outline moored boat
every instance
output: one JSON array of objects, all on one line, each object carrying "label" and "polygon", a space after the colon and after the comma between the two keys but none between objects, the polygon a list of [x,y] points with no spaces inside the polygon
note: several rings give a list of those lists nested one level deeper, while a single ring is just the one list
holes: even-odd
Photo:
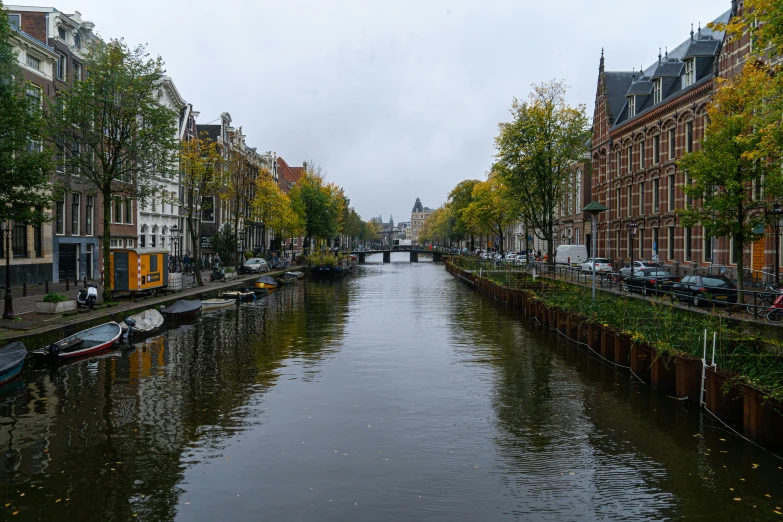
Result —
[{"label": "moored boat", "polygon": [[209,299],[201,300],[202,306],[202,311],[208,311],[229,308],[236,306],[236,299],[220,298],[215,299]]},{"label": "moored boat", "polygon": [[270,293],[274,292],[278,288],[278,283],[270,276],[264,275],[266,276],[262,276],[253,283],[253,289],[266,289]]},{"label": "moored boat", "polygon": [[65,338],[60,341],[33,352],[35,355],[46,355],[62,359],[82,356],[101,351],[111,347],[119,340],[122,334],[122,328],[115,322],[110,322],[80,332]]},{"label": "moored boat", "polygon": [[120,326],[124,332],[132,331],[133,335],[138,338],[140,336],[154,334],[163,328],[164,324],[164,319],[160,312],[154,309],[149,309],[126,318]]},{"label": "moored boat", "polygon": [[[252,291],[229,291],[227,292],[223,292],[217,295],[221,299],[230,299],[234,301],[238,300],[244,302],[248,301],[252,301],[256,299],[256,293]],[[266,294],[266,292],[263,293]]]},{"label": "moored boat", "polygon": [[6,383],[20,374],[27,354],[27,349],[23,343],[17,341],[0,348],[0,385]]},{"label": "moored boat", "polygon": [[303,279],[305,275],[304,272],[296,271],[290,271],[285,273],[285,277],[287,278],[298,279]]},{"label": "moored boat", "polygon": [[310,270],[312,280],[317,281],[325,281],[338,279],[344,276],[349,270],[340,267],[332,266],[313,266]]},{"label": "moored boat", "polygon": [[201,300],[178,300],[175,303],[168,307],[161,307],[160,311],[166,319],[173,320],[182,319],[196,316],[202,311],[202,304]]}]

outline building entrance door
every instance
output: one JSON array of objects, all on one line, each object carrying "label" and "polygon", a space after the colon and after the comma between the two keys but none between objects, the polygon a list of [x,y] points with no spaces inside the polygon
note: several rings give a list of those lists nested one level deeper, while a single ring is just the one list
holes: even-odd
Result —
[{"label": "building entrance door", "polygon": [[62,281],[67,277],[73,279],[78,277],[78,245],[72,244],[61,244],[59,246],[59,280]]},{"label": "building entrance door", "polygon": [[764,267],[764,239],[763,237],[753,244],[751,250],[751,255],[752,281],[760,281],[762,278],[762,271]]},{"label": "building entrance door", "polygon": [[93,258],[93,244],[86,244],[85,261],[85,276],[90,280],[94,279],[93,266],[94,259]]}]

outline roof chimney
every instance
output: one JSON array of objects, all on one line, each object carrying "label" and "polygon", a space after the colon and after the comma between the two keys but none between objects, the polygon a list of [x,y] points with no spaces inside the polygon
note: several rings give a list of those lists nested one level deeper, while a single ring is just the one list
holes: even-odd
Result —
[{"label": "roof chimney", "polygon": [[306,161],[304,162],[303,163],[303,167],[306,172],[308,165],[308,163]]}]

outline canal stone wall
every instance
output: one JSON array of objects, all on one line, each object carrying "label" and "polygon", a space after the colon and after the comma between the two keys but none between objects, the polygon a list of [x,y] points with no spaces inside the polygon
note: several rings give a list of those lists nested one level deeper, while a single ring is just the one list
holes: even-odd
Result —
[{"label": "canal stone wall", "polygon": [[451,275],[467,284],[481,296],[520,314],[524,318],[546,328],[556,331],[567,339],[589,349],[592,353],[618,368],[629,372],[652,387],[692,406],[702,407],[719,420],[751,440],[769,447],[783,448],[783,405],[763,391],[747,384],[738,383],[732,374],[709,366],[701,359],[685,354],[673,354],[658,351],[647,343],[634,341],[629,335],[615,330],[611,325],[597,323],[582,315],[546,304],[536,293],[547,287],[546,281],[524,281],[512,288],[497,283],[470,270],[464,270],[447,261],[446,269]]}]

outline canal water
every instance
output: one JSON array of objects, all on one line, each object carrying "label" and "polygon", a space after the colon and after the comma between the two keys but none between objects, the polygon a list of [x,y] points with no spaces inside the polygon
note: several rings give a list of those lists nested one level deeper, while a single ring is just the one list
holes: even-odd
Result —
[{"label": "canal water", "polygon": [[783,462],[737,437],[702,414],[610,368],[578,348],[484,300],[432,263],[409,264],[402,254],[389,266],[375,258],[339,284],[300,282],[259,302],[209,314],[140,344],[69,364],[30,367],[18,382],[0,391],[0,520],[147,521],[309,521],[714,520],[774,520],[783,509]]}]

